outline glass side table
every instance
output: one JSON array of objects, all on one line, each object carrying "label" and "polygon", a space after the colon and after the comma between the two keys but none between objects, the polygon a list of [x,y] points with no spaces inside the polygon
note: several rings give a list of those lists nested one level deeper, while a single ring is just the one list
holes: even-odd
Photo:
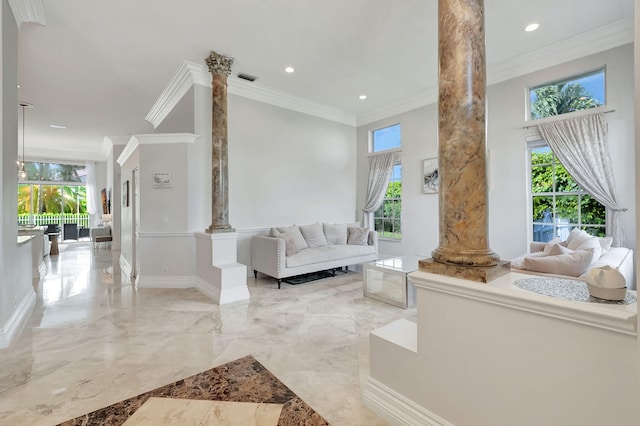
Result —
[{"label": "glass side table", "polygon": [[412,256],[401,256],[392,258],[379,260],[374,262],[364,264],[363,268],[364,288],[364,296],[405,309],[415,306],[415,287],[408,282],[407,275],[412,272],[418,270],[418,261],[426,257]]}]

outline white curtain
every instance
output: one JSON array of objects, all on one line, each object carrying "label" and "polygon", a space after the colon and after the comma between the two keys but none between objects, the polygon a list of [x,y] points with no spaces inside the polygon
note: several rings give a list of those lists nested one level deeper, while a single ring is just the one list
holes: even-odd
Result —
[{"label": "white curtain", "polygon": [[539,125],[540,132],[562,164],[579,185],[583,187],[586,191],[607,208],[608,217],[607,224],[607,235],[614,237],[612,245],[617,247],[625,245],[621,219],[621,213],[627,210],[618,205],[615,188],[615,184],[608,146],[608,137],[602,113],[597,113]]},{"label": "white curtain", "polygon": [[367,193],[367,197],[365,202],[363,220],[363,226],[373,229],[373,213],[381,207],[392,173],[395,160],[395,152],[381,154],[369,156],[369,171]]},{"label": "white curtain", "polygon": [[103,211],[102,210],[101,194],[100,193],[97,186],[96,168],[94,162],[86,162],[87,180],[86,185],[87,207],[90,217],[90,227],[97,227],[100,223]]}]

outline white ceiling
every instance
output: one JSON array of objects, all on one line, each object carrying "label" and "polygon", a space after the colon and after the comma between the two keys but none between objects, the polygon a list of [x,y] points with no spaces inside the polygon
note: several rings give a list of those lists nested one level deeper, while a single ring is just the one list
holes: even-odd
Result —
[{"label": "white ceiling", "polygon": [[[101,149],[105,137],[153,132],[145,117],[184,59],[202,64],[210,49],[235,58],[233,76],[240,72],[259,76],[254,84],[341,110],[361,124],[434,101],[437,90],[437,0],[163,0],[57,0],[44,2],[46,25],[23,23],[19,31],[19,99],[36,105],[27,112],[25,137],[27,157],[80,159],[103,159]],[[633,41],[633,0],[485,0],[488,79],[491,83]],[[522,29],[533,20],[540,23],[540,30],[527,34]],[[290,75],[283,71],[289,64],[297,69]],[[21,0],[26,4],[38,4],[41,0]],[[64,125],[66,129],[49,128],[49,124]],[[369,97],[364,101],[357,99],[361,93]]]}]

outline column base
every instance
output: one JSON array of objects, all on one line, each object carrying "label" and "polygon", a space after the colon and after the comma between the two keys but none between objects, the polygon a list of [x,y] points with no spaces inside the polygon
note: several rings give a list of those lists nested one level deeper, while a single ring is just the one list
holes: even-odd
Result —
[{"label": "column base", "polygon": [[210,234],[214,233],[235,232],[235,229],[230,225],[217,225],[211,224],[206,230],[205,228],[205,232]]},{"label": "column base", "polygon": [[510,262],[500,260],[496,266],[466,266],[454,264],[438,262],[431,258],[419,261],[419,270],[421,271],[478,282],[484,283],[488,283],[506,274],[510,273]]}]

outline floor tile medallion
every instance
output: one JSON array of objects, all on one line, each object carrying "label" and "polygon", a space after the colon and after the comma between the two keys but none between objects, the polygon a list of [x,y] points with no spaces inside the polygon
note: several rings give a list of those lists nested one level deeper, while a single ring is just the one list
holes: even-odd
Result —
[{"label": "floor tile medallion", "polygon": [[[167,398],[167,405],[175,406],[175,399],[190,400],[180,405],[182,410],[193,410],[192,415],[199,409],[196,401],[222,401],[259,404],[277,404],[281,406],[280,415],[277,422],[278,426],[295,425],[319,426],[329,424],[326,420],[281,382],[252,356],[247,356],[125,400],[61,423],[62,426],[112,425],[135,424],[134,414],[149,400],[149,405],[142,409],[138,417],[144,412],[149,411],[148,407],[159,402],[156,398]],[[203,407],[203,417],[213,408]],[[126,422],[131,418],[132,422]]]}]

